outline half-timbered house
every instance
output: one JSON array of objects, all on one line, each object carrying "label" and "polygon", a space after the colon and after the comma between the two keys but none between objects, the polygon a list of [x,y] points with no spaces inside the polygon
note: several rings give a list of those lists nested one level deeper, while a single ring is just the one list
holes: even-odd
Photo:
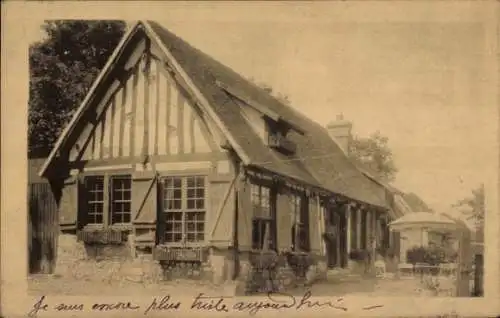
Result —
[{"label": "half-timbered house", "polygon": [[131,258],[148,255],[168,269],[173,264],[190,264],[219,282],[248,277],[250,271],[266,263],[282,268],[295,264],[306,264],[304,270],[294,270],[292,277],[318,277],[324,275],[328,266],[346,266],[349,250],[368,247],[388,209],[384,189],[361,173],[348,159],[326,129],[273,97],[232,70],[187,43],[156,22],[140,21],[129,29],[103,69],[42,167],[39,174],[51,180],[58,201],[60,238],[78,244],[102,246],[94,250],[93,258],[121,255]]}]

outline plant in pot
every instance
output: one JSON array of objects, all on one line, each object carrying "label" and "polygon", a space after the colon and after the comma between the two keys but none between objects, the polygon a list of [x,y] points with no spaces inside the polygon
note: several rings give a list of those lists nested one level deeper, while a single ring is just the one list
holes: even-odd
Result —
[{"label": "plant in pot", "polygon": [[290,266],[294,272],[296,276],[301,278],[305,278],[307,271],[309,268],[313,263],[313,259],[310,255],[310,254],[303,252],[290,252],[287,256],[287,261]]},{"label": "plant in pot", "polygon": [[273,291],[276,287],[275,285],[274,287],[276,271],[280,258],[279,254],[272,250],[257,250],[250,253],[250,262],[251,266],[250,281],[248,288],[250,292],[260,292],[267,291],[265,292]]}]

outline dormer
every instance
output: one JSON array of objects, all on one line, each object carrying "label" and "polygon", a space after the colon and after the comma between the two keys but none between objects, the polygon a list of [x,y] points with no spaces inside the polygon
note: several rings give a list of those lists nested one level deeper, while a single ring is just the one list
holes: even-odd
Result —
[{"label": "dormer", "polygon": [[304,131],[299,127],[293,123],[285,119],[274,111],[263,105],[240,90],[217,80],[217,85],[224,89],[235,101],[240,107],[243,116],[267,146],[287,155],[294,154],[296,150],[296,144],[289,139],[290,132],[294,131],[299,134],[303,135]]},{"label": "dormer", "polygon": [[272,121],[267,121],[267,145],[272,148],[281,152],[288,155],[290,154],[294,154],[296,150],[296,144],[290,140],[287,136],[290,130],[290,129],[286,124]]}]

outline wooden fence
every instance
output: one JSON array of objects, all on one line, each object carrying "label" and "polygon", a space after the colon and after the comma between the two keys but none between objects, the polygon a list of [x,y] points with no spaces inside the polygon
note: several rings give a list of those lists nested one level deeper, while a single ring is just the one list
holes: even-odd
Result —
[{"label": "wooden fence", "polygon": [[58,230],[57,205],[49,184],[45,182],[29,183],[28,186],[28,229],[29,269],[30,273],[41,273],[48,274],[53,272],[57,247],[57,234]]}]

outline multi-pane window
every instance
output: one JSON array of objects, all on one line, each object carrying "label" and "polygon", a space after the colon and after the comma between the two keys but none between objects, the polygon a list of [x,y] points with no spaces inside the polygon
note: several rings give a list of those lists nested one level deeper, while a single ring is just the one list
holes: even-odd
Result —
[{"label": "multi-pane window", "polygon": [[121,175],[117,176],[89,176],[85,177],[84,188],[85,192],[84,197],[87,207],[87,217],[86,224],[110,225],[115,224],[125,224],[131,222],[131,179],[130,175]]},{"label": "multi-pane window", "polygon": [[104,176],[92,176],[85,178],[85,184],[87,204],[88,209],[87,220],[87,224],[102,224],[104,220]]},{"label": "multi-pane window", "polygon": [[110,199],[111,203],[110,208],[111,220],[111,224],[127,223],[131,223],[131,178],[127,176],[115,176],[111,178],[110,186],[111,194]]},{"label": "multi-pane window", "polygon": [[291,231],[292,241],[292,249],[295,251],[306,251],[309,249],[308,234],[308,214],[306,198],[297,194],[293,194],[290,201],[291,205],[292,217],[292,227]]},{"label": "multi-pane window", "polygon": [[274,249],[276,244],[275,222],[272,207],[272,197],[270,188],[261,185],[251,184],[251,200],[253,211],[252,234],[252,247],[255,249]]},{"label": "multi-pane window", "polygon": [[206,204],[205,199],[205,186],[206,178],[203,176],[176,176],[174,177],[167,177],[162,180],[163,189],[162,194],[162,198],[165,227],[164,240],[166,243],[185,242],[199,242],[204,241]]}]

